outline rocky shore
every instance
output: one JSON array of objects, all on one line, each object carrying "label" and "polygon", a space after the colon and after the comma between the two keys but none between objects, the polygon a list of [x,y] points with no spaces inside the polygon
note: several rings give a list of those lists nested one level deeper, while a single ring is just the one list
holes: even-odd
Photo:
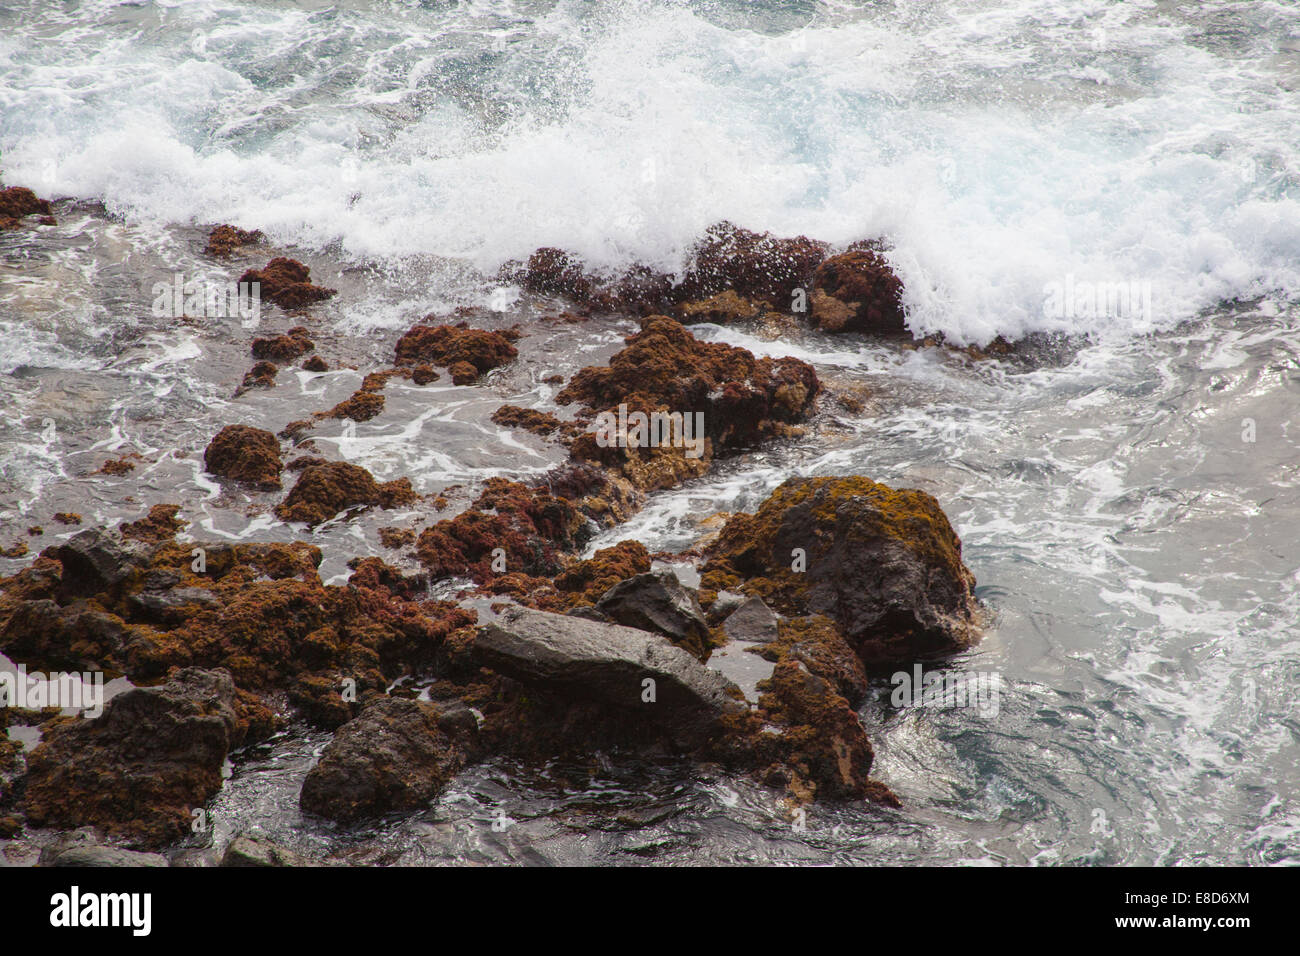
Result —
[{"label": "rocky shore", "polygon": [[[99,717],[0,710],[0,730],[19,721],[40,731],[34,750],[0,734],[0,838],[56,830],[41,863],[93,860],[104,866],[163,862],[221,787],[227,757],[299,720],[334,734],[301,786],[301,810],[348,826],[423,809],[468,765],[503,754],[529,762],[607,750],[721,765],[781,792],[791,813],[816,801],[856,800],[897,808],[908,800],[872,777],[873,746],[857,713],[873,676],[968,649],[980,636],[973,578],[940,503],[922,491],[887,487],[865,476],[789,478],[751,513],[732,514],[683,554],[653,554],[635,539],[582,556],[596,532],[623,524],[651,495],[705,474],[720,460],[802,435],[829,394],[811,364],[697,338],[694,323],[758,323],[907,342],[898,283],[876,241],[837,250],[807,237],[781,238],[719,223],[705,233],[679,276],[639,267],[598,275],[561,249],[542,249],[499,273],[557,321],[579,324],[607,314],[638,317],[639,328],[610,359],[557,382],[556,413],[502,404],[490,421],[553,445],[561,463],[529,480],[491,477],[456,500],[417,494],[408,476],[382,482],[364,467],[326,454],[311,438],[321,421],[367,422],[384,412],[389,383],[473,385],[520,358],[521,331],[472,308],[425,316],[400,335],[350,398],[274,430],[237,423],[214,433],[200,457],[208,480],[281,496],[272,513],[298,541],[230,544],[204,535],[179,503],[161,503],[118,527],[82,527],[0,582],[0,654],[34,669],[122,675],[133,688],[110,699]],[[309,267],[280,255],[241,273],[288,331],[249,338],[249,371],[235,390],[274,389],[281,369],[328,370],[313,338],[311,309],[338,293],[312,283]],[[396,517],[380,534],[401,557],[355,556],[345,583],[322,580],[318,528],[356,521],[363,513],[427,514],[422,530]],[[227,865],[289,865],[308,862],[251,834],[232,842],[222,858]],[[223,225],[211,231],[205,255],[258,261],[261,234]],[[0,192],[0,228],[26,228],[23,215],[49,215],[49,204],[16,189]]]}]

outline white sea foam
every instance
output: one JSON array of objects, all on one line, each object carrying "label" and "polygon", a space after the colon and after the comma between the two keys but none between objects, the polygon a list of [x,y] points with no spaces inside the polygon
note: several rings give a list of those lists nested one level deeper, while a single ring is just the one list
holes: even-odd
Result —
[{"label": "white sea foam", "polygon": [[[1149,6],[992,0],[907,10],[821,4],[807,23],[773,14],[770,34],[723,24],[726,11],[670,2],[473,4],[468,10],[360,3],[323,9],[214,2],[150,5],[129,15],[107,3],[84,11],[57,44],[30,40],[65,14],[32,1],[0,48],[0,136],[7,178],[49,193],[102,198],[115,211],[153,222],[236,221],[310,247],[336,242],[350,255],[383,260],[421,254],[468,258],[485,270],[541,245],[562,245],[603,266],[642,260],[673,269],[700,230],[717,220],[841,242],[883,234],[895,244],[890,256],[906,283],[910,326],[968,342],[1041,330],[1146,332],[1229,298],[1300,289],[1300,112],[1296,54],[1280,42],[1300,25],[1300,11],[1277,4],[1230,5],[1257,28],[1261,49],[1209,43],[1194,16]],[[1044,287],[1071,275],[1083,282],[1145,281],[1153,292],[1151,314],[1044,316]]]}]

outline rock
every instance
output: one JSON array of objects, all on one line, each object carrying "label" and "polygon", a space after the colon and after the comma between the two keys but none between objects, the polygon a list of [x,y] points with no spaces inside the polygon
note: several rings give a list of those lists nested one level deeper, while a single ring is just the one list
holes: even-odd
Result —
[{"label": "rock", "polygon": [[435,580],[454,575],[466,575],[479,582],[489,581],[499,573],[492,568],[497,549],[503,550],[506,571],[535,575],[551,575],[563,570],[559,552],[576,548],[586,536],[586,523],[571,502],[553,496],[544,490],[494,477],[486,482],[484,490],[468,509],[452,519],[443,519],[421,533],[416,547],[421,561]]},{"label": "rock", "polygon": [[38,214],[48,218],[51,211],[49,202],[40,198],[30,189],[23,187],[10,187],[0,190],[0,229],[12,228],[16,229],[21,227],[21,219],[29,215]]},{"label": "rock", "polygon": [[304,782],[299,804],[304,811],[346,823],[365,817],[418,809],[427,805],[465,763],[466,755],[444,728],[437,707],[417,701],[388,698],[376,702],[339,729]]},{"label": "rock", "polygon": [[594,606],[586,605],[573,608],[564,613],[569,616],[606,623],[613,623],[610,618],[598,610]]},{"label": "rock", "polygon": [[148,563],[150,552],[148,546],[109,535],[97,529],[87,529],[75,535],[65,543],[49,551],[62,565],[62,592],[69,597],[87,596],[109,590],[124,581],[136,568]]},{"label": "rock", "polygon": [[236,392],[236,397],[251,389],[257,388],[268,389],[275,386],[275,380],[279,370],[277,365],[268,361],[259,361],[253,365],[243,378],[240,388]]},{"label": "rock", "polygon": [[593,281],[584,274],[581,262],[562,250],[554,248],[539,248],[530,257],[522,278],[522,285],[529,291],[540,294],[562,296],[577,302],[583,302],[589,299],[593,292]]},{"label": "rock", "polygon": [[[718,732],[720,719],[744,709],[736,687],[664,638],[642,630],[512,606],[501,613],[496,620],[479,629],[472,652],[480,663],[520,682],[546,692],[594,701],[622,711],[638,710],[647,721],[667,730],[676,742],[685,747],[697,746]],[[654,680],[655,702],[643,701],[644,680]]]},{"label": "rock", "polygon": [[356,392],[348,399],[338,404],[325,414],[325,417],[337,419],[349,419],[359,422],[369,421],[381,413],[385,405],[385,397],[377,391],[362,389]]},{"label": "rock", "polygon": [[396,361],[399,366],[414,365],[425,363],[446,367],[452,374],[455,385],[471,384],[488,371],[506,364],[517,356],[517,350],[511,343],[519,337],[513,331],[499,332],[470,328],[465,321],[452,325],[428,325],[435,317],[430,315],[403,335],[396,344]]},{"label": "rock", "polygon": [[794,303],[796,289],[808,289],[814,272],[827,253],[828,245],[804,237],[780,238],[767,233],[756,233],[722,221],[709,228],[694,249],[692,259],[677,293],[682,301],[699,300],[730,291],[745,299],[764,302],[781,311],[789,311]]},{"label": "rock", "polygon": [[285,257],[278,257],[272,259],[263,270],[247,270],[239,279],[240,283],[260,283],[260,299],[273,302],[286,310],[298,309],[315,302],[324,300],[336,294],[336,290],[315,286],[310,283],[310,269],[302,263]]},{"label": "rock", "polygon": [[751,597],[744,600],[725,620],[723,624],[724,631],[730,640],[745,641],[762,644],[776,640],[778,636],[778,618],[759,597]]},{"label": "rock", "polygon": [[219,866],[224,867],[300,867],[310,865],[306,859],[294,851],[283,847],[259,834],[241,834],[231,841],[222,857]]},{"label": "rock", "polygon": [[210,233],[204,251],[208,255],[223,258],[228,257],[238,247],[263,241],[263,233],[259,230],[248,231],[227,224],[223,224],[215,227]]},{"label": "rock", "polygon": [[593,557],[575,562],[553,578],[553,584],[558,591],[573,594],[577,598],[593,604],[607,591],[621,580],[650,571],[651,559],[648,551],[640,541],[627,540],[610,547],[597,550]]},{"label": "rock", "polygon": [[795,358],[757,359],[749,351],[719,343],[700,342],[677,321],[661,315],[644,318],[640,332],[628,338],[626,347],[611,358],[608,367],[584,367],[555,398],[559,404],[581,403],[584,415],[616,413],[625,405],[627,413],[677,413],[703,425],[702,454],[688,455],[681,434],[671,447],[645,447],[646,443],[620,433],[602,444],[595,433],[582,434],[572,445],[572,457],[618,469],[639,488],[649,489],[667,487],[704,472],[710,458],[720,450],[752,447],[770,437],[792,434],[792,426],[805,420],[813,409],[820,385],[813,367]]},{"label": "rock", "polygon": [[701,608],[694,594],[683,587],[673,570],[664,568],[637,575],[612,586],[596,604],[596,609],[618,624],[663,634],[675,644],[688,650],[700,659],[707,657],[710,633]]},{"label": "rock", "polygon": [[195,605],[217,606],[221,603],[211,590],[199,588],[175,588],[170,590],[156,591],[146,591],[130,596],[127,601],[137,613],[146,620],[166,626],[174,626],[183,622],[190,614]]},{"label": "rock", "polygon": [[174,539],[176,534],[188,523],[177,518],[181,506],[172,504],[159,504],[151,507],[146,516],[135,521],[121,523],[118,529],[124,538],[130,538],[153,544],[160,544]]},{"label": "rock", "polygon": [[42,743],[28,755],[28,770],[23,809],[32,825],[64,828],[95,826],[111,836],[148,848],[166,846],[190,832],[191,810],[202,807],[221,787],[223,764],[230,749],[241,744],[246,730],[236,713],[235,688],[227,670],[180,669],[161,687],[135,689],[111,698],[98,720],[65,719],[47,723]]},{"label": "rock", "polygon": [[712,603],[707,605],[706,620],[712,624],[716,624],[721,622],[747,600],[746,596],[740,592],[723,590],[718,592]]},{"label": "rock", "polygon": [[869,681],[862,661],[833,621],[821,614],[779,621],[779,633],[773,641],[759,646],[758,653],[770,661],[791,660],[798,661],[811,672],[829,683],[850,705],[857,707],[865,699],[869,686]]},{"label": "rock", "polygon": [[325,372],[329,370],[329,366],[327,362],[318,355],[313,355],[302,364],[302,368],[307,371],[316,372]]},{"label": "rock", "polygon": [[270,431],[243,425],[231,425],[224,428],[211,440],[204,453],[205,470],[214,475],[251,484],[265,490],[280,490],[282,469],[279,440]]},{"label": "rock", "polygon": [[868,775],[874,759],[874,751],[856,714],[825,680],[813,674],[798,661],[784,661],[777,664],[763,688],[758,715],[769,724],[785,728],[774,740],[764,740],[794,774],[796,794],[806,786],[809,797],[840,799],[869,798],[881,803],[897,806],[897,798],[883,785],[869,779]]},{"label": "rock", "polygon": [[543,437],[550,436],[559,431],[566,437],[572,437],[582,430],[578,423],[562,421],[547,412],[511,405],[503,405],[492,414],[491,421],[501,426],[525,430]]},{"label": "rock", "polygon": [[43,867],[78,867],[82,868],[121,867],[141,867],[152,868],[169,866],[167,859],[159,853],[139,852],[110,846],[80,845],[57,850],[50,848],[43,849],[38,864]]},{"label": "rock", "polygon": [[817,327],[827,332],[846,332],[851,331],[894,335],[906,333],[905,318],[901,302],[902,284],[886,261],[874,251],[863,249],[831,257],[819,266],[814,277],[811,315]]},{"label": "rock", "polygon": [[284,364],[312,351],[315,347],[306,328],[299,326],[290,329],[286,334],[270,337],[258,338],[253,341],[251,349],[253,356],[258,359]]},{"label": "rock", "polygon": [[713,323],[722,325],[749,320],[758,316],[760,309],[750,301],[739,296],[732,290],[728,290],[700,301],[684,303],[680,309],[683,323]]},{"label": "rock", "polygon": [[403,478],[381,484],[364,468],[344,462],[312,463],[303,470],[284,502],[274,508],[276,515],[286,522],[299,521],[315,526],[354,506],[379,505],[387,509],[416,500],[408,478]]},{"label": "rock", "polygon": [[[962,562],[960,542],[935,498],[919,490],[896,490],[861,477],[789,479],[776,489],[754,515],[738,514],[731,517],[716,540],[707,547],[703,585],[707,590],[738,589],[763,597],[767,604],[789,615],[824,614],[834,620],[867,666],[886,666],[917,661],[965,649],[976,641],[974,577]],[[801,559],[805,569],[795,569]]]}]

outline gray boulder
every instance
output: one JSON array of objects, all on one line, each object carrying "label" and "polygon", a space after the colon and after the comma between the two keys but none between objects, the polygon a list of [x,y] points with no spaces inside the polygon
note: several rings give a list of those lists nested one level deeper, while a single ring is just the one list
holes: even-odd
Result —
[{"label": "gray boulder", "polygon": [[[493,622],[480,628],[475,643],[475,657],[480,663],[522,683],[622,709],[638,709],[684,747],[698,746],[717,732],[720,718],[746,709],[735,685],[659,635],[643,630],[519,607],[509,607]],[[644,700],[647,679],[654,681],[654,702]]]},{"label": "gray boulder", "polygon": [[778,617],[759,597],[750,597],[726,618],[722,627],[730,640],[764,644],[776,640],[778,636]]}]

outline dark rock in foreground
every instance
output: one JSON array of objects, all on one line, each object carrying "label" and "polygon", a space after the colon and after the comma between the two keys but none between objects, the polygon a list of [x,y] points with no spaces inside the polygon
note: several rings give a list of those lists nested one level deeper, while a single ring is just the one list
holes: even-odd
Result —
[{"label": "dark rock in foreground", "polygon": [[343,822],[394,812],[415,810],[428,804],[465,763],[467,747],[472,749],[472,735],[461,721],[446,718],[433,704],[387,697],[375,703],[340,728],[304,782],[299,803],[304,811]]},{"label": "dark rock in foreground", "polygon": [[220,789],[222,766],[229,751],[242,743],[248,726],[237,714],[235,690],[228,671],[180,670],[162,687],[135,689],[112,699],[99,719],[56,721],[47,726],[42,744],[29,754],[24,810],[32,825],[72,828],[90,825],[142,847],[151,848],[170,844],[190,831],[192,809],[200,808]]}]

